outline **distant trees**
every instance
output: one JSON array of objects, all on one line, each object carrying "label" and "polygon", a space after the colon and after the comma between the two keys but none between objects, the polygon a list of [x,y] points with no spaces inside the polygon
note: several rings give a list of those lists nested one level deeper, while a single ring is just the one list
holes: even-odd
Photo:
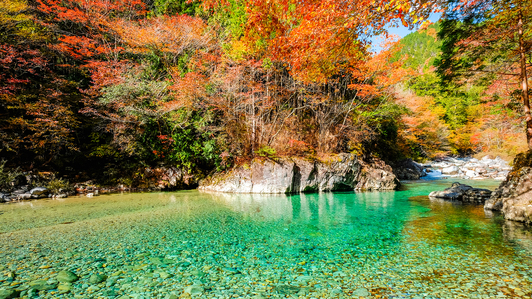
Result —
[{"label": "distant trees", "polygon": [[489,1],[449,1],[449,14],[442,25],[441,37],[444,41],[442,58],[438,70],[444,79],[458,82],[467,77],[473,77],[477,80],[490,80],[493,86],[490,91],[510,104],[514,96],[520,97],[523,109],[527,146],[532,149],[532,118],[530,110],[528,75],[528,70],[530,63],[529,55],[532,47],[531,32],[532,27],[530,23],[532,3],[526,0],[515,0],[507,1],[491,0]]}]

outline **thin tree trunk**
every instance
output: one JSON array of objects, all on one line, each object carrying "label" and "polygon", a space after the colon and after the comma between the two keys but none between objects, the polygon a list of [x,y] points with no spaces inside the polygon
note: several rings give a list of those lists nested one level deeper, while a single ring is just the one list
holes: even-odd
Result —
[{"label": "thin tree trunk", "polygon": [[524,35],[523,24],[523,17],[522,12],[523,11],[519,10],[518,21],[519,48],[520,58],[520,72],[522,87],[522,98],[524,107],[526,126],[526,136],[527,140],[528,148],[532,150],[532,117],[530,108],[530,104],[528,90],[528,80],[526,66],[526,50],[524,46],[523,35]]},{"label": "thin tree trunk", "polygon": [[255,150],[256,138],[256,121],[255,104],[255,100],[254,93],[252,93],[252,108],[251,106],[252,112],[252,128],[251,147],[252,155],[254,155],[256,148]]}]

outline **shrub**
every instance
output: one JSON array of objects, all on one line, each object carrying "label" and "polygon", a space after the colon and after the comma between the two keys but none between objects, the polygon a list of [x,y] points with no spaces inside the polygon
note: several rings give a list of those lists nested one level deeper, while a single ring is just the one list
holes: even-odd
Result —
[{"label": "shrub", "polygon": [[52,179],[52,180],[48,182],[47,186],[46,186],[50,193],[56,195],[65,192],[71,191],[71,187],[68,180],[58,179]]},{"label": "shrub", "polygon": [[5,166],[6,161],[2,160],[1,162],[0,160],[0,190],[5,191],[11,191],[13,187],[13,183],[17,176],[21,175],[22,173],[19,168],[14,169],[10,170],[6,169]]}]

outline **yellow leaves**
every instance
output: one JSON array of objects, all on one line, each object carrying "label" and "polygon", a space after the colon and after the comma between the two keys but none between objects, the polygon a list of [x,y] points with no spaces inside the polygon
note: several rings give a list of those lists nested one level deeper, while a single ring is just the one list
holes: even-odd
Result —
[{"label": "yellow leaves", "polygon": [[35,34],[35,24],[32,23],[33,17],[29,15],[24,13],[29,8],[26,2],[21,0],[0,0],[0,30],[6,32],[10,30],[15,30],[17,35],[27,38],[32,39],[36,39]]},{"label": "yellow leaves", "polygon": [[229,58],[237,62],[241,61],[245,59],[247,54],[251,52],[251,50],[247,43],[241,39],[237,40],[234,40],[225,47],[224,46],[225,53],[228,57]]},{"label": "yellow leaves", "polygon": [[6,14],[18,14],[29,8],[26,2],[27,1],[19,0],[4,0],[0,2],[0,16],[4,18]]},{"label": "yellow leaves", "polygon": [[425,18],[422,16],[418,16],[420,17],[415,16],[413,22],[413,24],[415,24],[423,20]]}]

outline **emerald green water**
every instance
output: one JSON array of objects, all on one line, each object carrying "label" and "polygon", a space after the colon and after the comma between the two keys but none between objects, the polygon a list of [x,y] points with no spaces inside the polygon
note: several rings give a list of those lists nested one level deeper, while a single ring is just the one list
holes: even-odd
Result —
[{"label": "emerald green water", "polygon": [[[304,194],[295,196],[269,195],[206,194],[195,191],[106,195],[92,198],[80,197],[57,200],[43,200],[0,205],[0,289],[16,289],[29,298],[176,298],[180,297],[209,298],[459,298],[532,298],[532,230],[515,223],[504,221],[500,215],[486,215],[482,207],[428,200],[427,193],[450,186],[451,180],[409,183],[403,191],[389,192]],[[70,270],[81,278],[71,284],[58,283],[56,276],[60,270]],[[469,185],[494,189],[499,182],[487,181],[469,181]],[[91,284],[90,277],[94,274],[104,274],[109,277],[104,282]],[[36,290],[35,280],[48,285],[48,290]]]}]

